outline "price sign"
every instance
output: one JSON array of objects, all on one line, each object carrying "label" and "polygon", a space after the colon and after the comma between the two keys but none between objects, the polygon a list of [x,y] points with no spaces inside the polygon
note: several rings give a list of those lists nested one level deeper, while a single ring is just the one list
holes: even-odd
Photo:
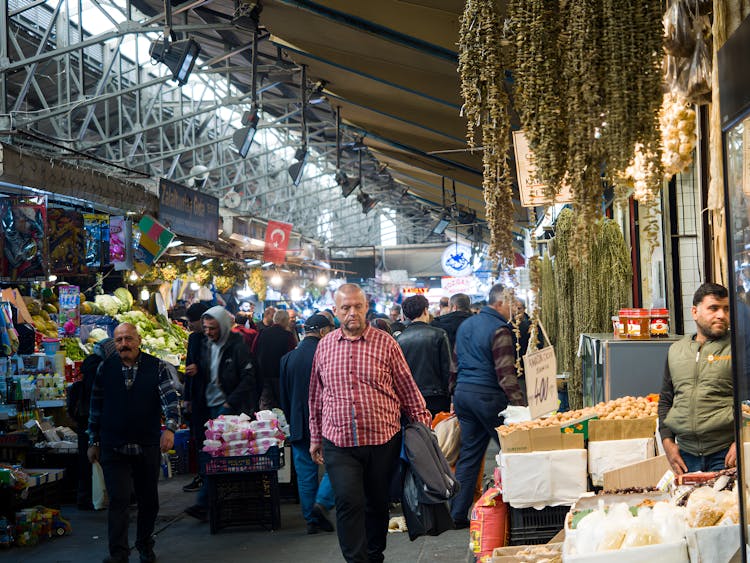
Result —
[{"label": "price sign", "polygon": [[529,408],[532,419],[556,410],[558,406],[558,401],[556,379],[557,368],[554,347],[550,346],[528,354],[523,358]]}]

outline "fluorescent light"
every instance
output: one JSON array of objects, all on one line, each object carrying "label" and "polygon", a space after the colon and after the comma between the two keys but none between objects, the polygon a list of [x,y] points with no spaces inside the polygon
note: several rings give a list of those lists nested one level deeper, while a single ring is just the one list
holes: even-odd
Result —
[{"label": "fluorescent light", "polygon": [[210,264],[213,260],[213,258],[209,258],[202,261],[202,265],[206,265]]},{"label": "fluorescent light", "polygon": [[262,264],[262,268],[266,268],[274,264],[272,263],[274,262],[267,262]]},{"label": "fluorescent light", "polygon": [[183,241],[176,239],[174,240],[168,244],[168,248],[174,248],[180,246],[184,244]]},{"label": "fluorescent light", "polygon": [[261,260],[257,259],[246,259],[246,261],[247,265],[251,266],[260,264],[261,262]]},{"label": "fluorescent light", "polygon": [[197,257],[195,256],[190,256],[186,258],[185,258],[184,262],[187,263],[189,263],[197,259]]}]

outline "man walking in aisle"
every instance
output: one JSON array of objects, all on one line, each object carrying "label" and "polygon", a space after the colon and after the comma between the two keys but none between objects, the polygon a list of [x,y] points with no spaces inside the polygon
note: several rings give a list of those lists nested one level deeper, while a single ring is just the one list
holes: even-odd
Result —
[{"label": "man walking in aisle", "polygon": [[314,314],[307,319],[304,325],[305,336],[297,348],[282,357],[280,367],[280,395],[281,407],[287,417],[290,428],[289,440],[292,446],[294,466],[297,473],[297,481],[302,511],[307,524],[307,534],[315,534],[320,529],[330,532],[334,529],[328,517],[327,511],[334,506],[335,501],[327,472],[319,483],[318,476],[318,466],[310,456],[309,407],[309,391],[313,360],[319,341],[333,329],[333,323],[323,314]]},{"label": "man walking in aisle", "polygon": [[283,355],[295,349],[297,342],[290,330],[290,318],[288,310],[278,309],[273,317],[273,326],[264,330],[257,338],[255,350],[259,368],[263,381],[263,389],[260,398],[260,410],[267,410],[280,406],[279,399],[279,376],[280,362]]},{"label": "man walking in aisle", "polygon": [[367,300],[361,288],[354,284],[344,284],[336,291],[334,311],[342,326],[321,341],[315,355],[310,385],[310,452],[313,460],[325,465],[335,494],[338,539],[343,556],[348,563],[383,562],[386,545],[390,475],[398,459],[401,445],[400,419],[402,413],[411,421],[430,424],[431,418],[402,353],[395,340],[385,333],[372,327],[366,322]]},{"label": "man walking in aisle", "polygon": [[[191,444],[196,460],[204,440],[204,425],[208,418],[208,413],[205,401],[202,396],[205,392],[206,380],[206,374],[201,371],[201,358],[205,344],[205,336],[203,332],[202,316],[209,308],[201,302],[192,304],[187,310],[186,314],[191,332],[188,338],[186,359],[183,406],[189,421]],[[182,487],[184,492],[194,492],[200,489],[202,482],[201,476],[197,473],[192,482]],[[193,400],[195,396],[197,400]]]},{"label": "man walking in aisle", "polygon": [[471,506],[477,478],[490,438],[498,442],[496,430],[503,420],[499,413],[509,405],[520,405],[524,403],[515,368],[515,344],[510,319],[512,299],[504,295],[506,288],[501,284],[496,284],[490,289],[487,306],[482,307],[479,313],[464,321],[458,329],[455,348],[457,363],[457,382],[454,394],[454,408],[461,428],[461,445],[456,470],[456,477],[461,487],[452,504],[451,514],[457,527],[468,527],[468,513]]},{"label": "man walking in aisle", "polygon": [[471,309],[471,300],[466,294],[458,293],[451,296],[449,303],[449,313],[439,316],[432,321],[431,325],[446,331],[451,346],[451,350],[455,349],[456,334],[459,326],[467,319],[473,316]]},{"label": "man walking in aisle", "polygon": [[[162,361],[140,350],[141,339],[134,324],[122,323],[114,330],[114,338],[117,354],[109,357],[99,366],[92,390],[89,424],[89,444],[88,457],[91,462],[100,461],[109,498],[108,517],[108,539],[110,556],[105,559],[105,563],[127,562],[129,557],[128,528],[128,508],[133,484],[138,506],[136,545],[142,562],[155,562],[153,531],[159,507],[158,496],[158,477],[162,453],[172,449],[178,423],[177,396],[168,371]],[[166,420],[166,430],[161,432],[162,413]]]},{"label": "man walking in aisle", "polygon": [[713,283],[703,283],[695,293],[691,311],[698,333],[686,336],[670,346],[658,407],[659,429],[666,455],[675,474],[698,471],[713,471],[736,466],[736,445],[734,441],[733,382],[731,369],[732,355],[729,331],[729,301],[727,288]]},{"label": "man walking in aisle", "polygon": [[451,367],[450,346],[446,332],[442,329],[429,325],[429,301],[421,294],[406,298],[402,304],[403,313],[411,322],[398,337],[397,341],[403,352],[417,386],[425,399],[427,407],[433,417],[440,412],[448,412],[450,408],[449,382]]},{"label": "man walking in aisle", "polygon": [[[204,404],[208,414],[207,419],[214,419],[223,414],[253,414],[257,407],[255,375],[248,348],[241,335],[232,332],[234,317],[220,305],[207,310],[202,316],[203,328],[206,339],[205,346],[202,352],[200,369],[205,375],[205,387],[201,390],[194,390],[193,405],[200,400]],[[186,509],[185,513],[202,521],[207,521],[208,511],[208,486],[204,479],[195,503]]]}]

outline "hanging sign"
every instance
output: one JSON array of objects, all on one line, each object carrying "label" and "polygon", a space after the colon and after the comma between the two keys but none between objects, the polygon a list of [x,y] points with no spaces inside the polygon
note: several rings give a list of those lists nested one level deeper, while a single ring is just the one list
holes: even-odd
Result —
[{"label": "hanging sign", "polygon": [[478,281],[474,275],[468,275],[470,276],[458,277],[441,277],[441,286],[445,294],[449,296],[459,293],[470,295],[474,295],[478,293],[477,286]]},{"label": "hanging sign", "polygon": [[166,179],[162,178],[159,185],[159,220],[179,235],[187,236],[206,241],[217,241],[219,225],[219,200],[215,197],[191,189]]},{"label": "hanging sign", "polygon": [[452,244],[443,251],[441,259],[441,263],[443,270],[447,275],[456,277],[465,276],[473,273],[472,258],[472,253],[471,248],[460,244]]},{"label": "hanging sign", "polygon": [[109,248],[109,258],[116,271],[129,270],[133,269],[133,253],[132,230],[132,222],[121,216],[111,216],[109,222],[110,241]]},{"label": "hanging sign", "polygon": [[557,384],[556,380],[557,368],[554,346],[549,346],[540,350],[532,352],[523,357],[524,369],[527,390],[528,404],[532,419],[551,412],[558,408]]},{"label": "hanging sign", "polygon": [[80,286],[66,285],[58,287],[58,299],[59,303],[58,322],[58,334],[62,337],[80,336]]},{"label": "hanging sign", "polygon": [[421,287],[408,287],[401,289],[401,293],[405,295],[424,295],[429,292],[429,288]]},{"label": "hanging sign", "polygon": [[[536,167],[533,161],[533,154],[523,130],[513,131],[513,141],[518,181],[521,203],[522,207],[533,207],[547,205],[552,203],[545,193],[546,186],[536,180]],[[568,203],[573,201],[570,185],[564,184],[554,199],[554,203]]]}]

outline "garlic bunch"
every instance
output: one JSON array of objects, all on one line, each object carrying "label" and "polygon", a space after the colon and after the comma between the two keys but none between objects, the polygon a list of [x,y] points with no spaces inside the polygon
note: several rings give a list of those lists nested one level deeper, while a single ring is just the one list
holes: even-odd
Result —
[{"label": "garlic bunch", "polygon": [[669,92],[665,94],[660,114],[660,124],[662,135],[662,161],[666,179],[670,179],[674,175],[684,171],[692,162],[694,148],[697,140],[696,135],[696,116],[695,112],[684,98],[676,93]]}]

